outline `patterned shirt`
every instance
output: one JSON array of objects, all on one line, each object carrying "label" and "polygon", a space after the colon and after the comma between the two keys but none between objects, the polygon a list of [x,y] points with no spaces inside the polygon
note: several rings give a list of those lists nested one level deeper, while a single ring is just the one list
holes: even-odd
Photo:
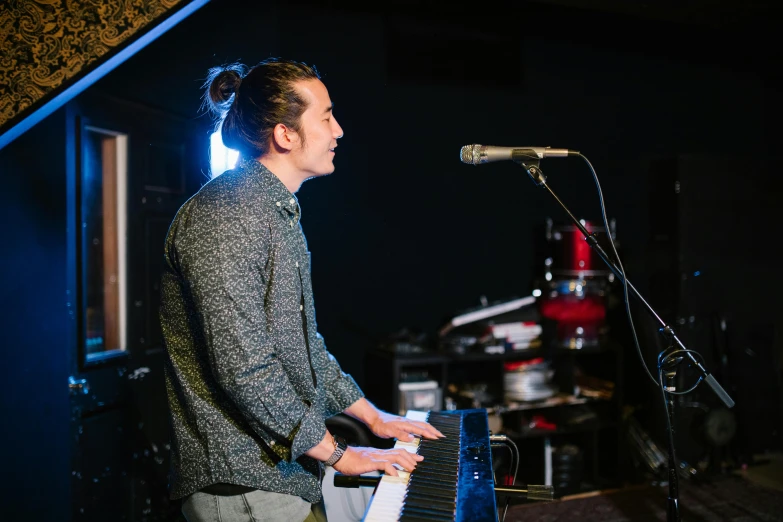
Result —
[{"label": "patterned shirt", "polygon": [[226,483],[299,496],[313,503],[321,499],[320,479],[321,463],[303,454],[326,434],[325,419],[343,410],[364,396],[352,378],[343,372],[317,332],[310,272],[310,256],[301,227],[299,203],[276,176],[255,160],[241,160],[237,167],[211,180],[179,210],[170,227],[165,244],[165,268],[162,280],[161,320],[167,353],[166,382],[173,429],[172,452],[171,498],[181,498],[214,483]]}]

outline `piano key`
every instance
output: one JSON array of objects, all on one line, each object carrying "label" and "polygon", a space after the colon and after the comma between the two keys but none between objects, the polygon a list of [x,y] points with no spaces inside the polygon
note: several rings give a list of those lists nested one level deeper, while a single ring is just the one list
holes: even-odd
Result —
[{"label": "piano key", "polygon": [[455,500],[456,494],[453,488],[451,490],[442,488],[432,487],[426,484],[418,484],[414,482],[415,488],[408,491],[408,496],[417,494],[420,492],[432,496],[450,500]]},{"label": "piano key", "polygon": [[450,480],[455,481],[458,477],[458,469],[436,468],[423,468],[419,469],[418,466],[414,472],[420,478],[431,478],[435,480]]},{"label": "piano key", "polygon": [[405,498],[405,502],[426,502],[437,503],[442,506],[449,506],[452,510],[456,509],[456,498],[439,497],[422,493],[419,491],[409,491]]},{"label": "piano key", "polygon": [[401,516],[406,514],[430,517],[449,521],[453,521],[455,514],[454,509],[444,510],[429,506],[418,506],[406,503],[404,505],[400,514]]},{"label": "piano key", "polygon": [[409,514],[415,516],[426,518],[427,520],[449,522],[454,520],[454,514],[439,513],[433,510],[416,508],[405,506],[401,514],[401,520],[404,520],[404,516]]},{"label": "piano key", "polygon": [[410,515],[405,515],[401,516],[399,520],[402,522],[432,522],[432,518],[424,518],[420,516],[416,515],[412,515],[408,514]]},{"label": "piano key", "polygon": [[414,497],[407,495],[405,502],[405,506],[430,507],[453,514],[455,507],[455,503],[427,498]]},{"label": "piano key", "polygon": [[415,480],[411,480],[410,484],[416,485],[417,487],[423,484],[434,487],[439,487],[444,489],[449,489],[453,488],[457,480],[455,479],[452,481],[441,480],[427,477],[421,478],[415,478]]}]

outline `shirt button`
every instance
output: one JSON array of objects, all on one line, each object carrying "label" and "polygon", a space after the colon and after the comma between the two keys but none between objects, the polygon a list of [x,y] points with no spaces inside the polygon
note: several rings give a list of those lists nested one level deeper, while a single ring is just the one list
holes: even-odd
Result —
[{"label": "shirt button", "polygon": [[298,260],[295,264],[298,269],[299,265]]},{"label": "shirt button", "polygon": [[273,446],[277,443],[273,440],[269,442],[270,447],[271,446]]},{"label": "shirt button", "polygon": [[295,201],[292,197],[289,201],[291,205],[294,205]]},{"label": "shirt button", "polygon": [[279,201],[275,203],[277,204],[276,205],[279,207],[281,206],[281,202]]},{"label": "shirt button", "polygon": [[304,310],[303,309],[303,305],[300,305],[300,311]]},{"label": "shirt button", "polygon": [[294,227],[294,222],[291,222],[290,225],[292,227]]}]

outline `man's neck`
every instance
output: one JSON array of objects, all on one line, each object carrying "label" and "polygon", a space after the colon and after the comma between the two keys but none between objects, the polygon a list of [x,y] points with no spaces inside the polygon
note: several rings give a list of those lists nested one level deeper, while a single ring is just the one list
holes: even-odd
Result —
[{"label": "man's neck", "polygon": [[297,192],[305,180],[304,176],[295,169],[287,162],[278,157],[268,154],[256,159],[279,179],[293,195]]}]

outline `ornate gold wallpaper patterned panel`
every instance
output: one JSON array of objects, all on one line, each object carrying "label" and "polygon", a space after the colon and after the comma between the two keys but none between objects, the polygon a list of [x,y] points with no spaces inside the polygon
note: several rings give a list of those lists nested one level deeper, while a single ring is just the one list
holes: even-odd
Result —
[{"label": "ornate gold wallpaper patterned panel", "polygon": [[0,94],[0,127],[75,76],[143,28],[179,4],[183,0],[0,0]]}]

